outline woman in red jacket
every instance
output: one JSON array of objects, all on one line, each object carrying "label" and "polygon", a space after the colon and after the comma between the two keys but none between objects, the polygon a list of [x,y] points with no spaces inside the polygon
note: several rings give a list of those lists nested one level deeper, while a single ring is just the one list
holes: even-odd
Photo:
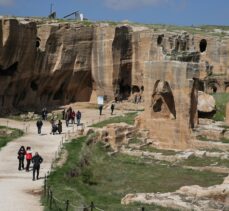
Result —
[{"label": "woman in red jacket", "polygon": [[28,146],[26,149],[26,162],[27,160],[26,170],[28,173],[30,165],[32,158],[32,152],[31,147]]}]

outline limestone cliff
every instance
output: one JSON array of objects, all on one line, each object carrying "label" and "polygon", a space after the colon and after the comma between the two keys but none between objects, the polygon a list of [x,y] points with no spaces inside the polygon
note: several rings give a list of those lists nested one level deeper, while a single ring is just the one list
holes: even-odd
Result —
[{"label": "limestone cliff", "polygon": [[[188,77],[201,78],[198,88],[212,91],[219,90],[226,91],[229,84],[227,84],[229,65],[229,39],[216,36],[198,33],[192,34],[182,31],[169,32],[164,29],[159,29],[123,24],[115,26],[100,23],[85,25],[81,23],[64,23],[56,21],[52,22],[40,20],[17,19],[3,18],[0,22],[0,112],[9,112],[12,108],[21,109],[39,109],[44,106],[55,106],[80,101],[95,101],[97,95],[104,95],[109,100],[118,95],[126,100],[132,93],[144,91],[146,84],[143,76],[148,74],[149,69],[144,65],[151,60],[152,70],[157,69],[157,74],[164,75],[164,70],[180,65],[186,68]],[[177,86],[182,87],[183,82],[181,77],[177,82]],[[210,75],[224,75],[218,80]],[[146,94],[151,96],[154,90],[150,90]],[[177,77],[180,74],[178,70]]]}]

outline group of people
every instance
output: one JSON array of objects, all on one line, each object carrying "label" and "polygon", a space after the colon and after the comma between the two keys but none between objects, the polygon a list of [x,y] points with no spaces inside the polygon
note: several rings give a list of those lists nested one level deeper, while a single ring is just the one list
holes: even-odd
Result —
[{"label": "group of people", "polygon": [[71,108],[73,107],[69,107],[66,111],[65,108],[62,113],[62,117],[64,121],[65,120],[67,128],[70,122],[73,124],[75,124],[76,123],[78,127],[80,124],[82,115],[80,111],[79,110],[76,112]]},{"label": "group of people", "polygon": [[[25,169],[28,173],[30,169],[30,165],[32,161],[33,167],[33,181],[35,181],[35,177],[38,181],[39,177],[40,164],[43,162],[43,158],[36,152],[34,156],[32,155],[32,151],[30,146],[28,146],[27,145],[26,150],[24,146],[21,146],[18,152],[17,158],[18,158],[19,163],[18,170],[20,171]],[[26,166],[25,168],[24,161],[26,159]]]},{"label": "group of people", "polygon": [[62,132],[62,123],[60,119],[57,124],[56,124],[54,119],[51,119],[51,125],[52,127],[51,134],[55,135],[57,131],[60,135]]}]

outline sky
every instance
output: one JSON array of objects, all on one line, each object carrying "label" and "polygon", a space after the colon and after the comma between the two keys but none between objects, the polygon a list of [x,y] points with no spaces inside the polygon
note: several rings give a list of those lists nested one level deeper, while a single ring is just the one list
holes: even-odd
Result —
[{"label": "sky", "polygon": [[53,4],[53,11],[56,11],[58,18],[62,18],[69,13],[79,10],[83,13],[86,18],[93,21],[120,21],[127,20],[133,22],[152,24],[161,24],[184,25],[188,26],[195,25],[195,26],[202,25],[229,25],[229,0],[0,0],[0,15],[21,16],[48,16],[50,12],[50,5]]}]

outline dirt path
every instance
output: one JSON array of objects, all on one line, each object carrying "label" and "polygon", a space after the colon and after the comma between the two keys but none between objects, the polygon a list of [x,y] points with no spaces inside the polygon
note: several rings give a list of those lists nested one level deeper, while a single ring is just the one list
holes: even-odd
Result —
[{"label": "dirt path", "polygon": [[[63,134],[59,135],[51,135],[50,132],[51,128],[49,122],[44,122],[42,129],[42,134],[40,135],[37,134],[37,129],[34,122],[29,122],[25,123],[12,120],[4,119],[0,119],[0,125],[8,125],[9,127],[21,129],[25,131],[27,130],[26,134],[22,137],[15,140],[9,143],[4,147],[0,151],[0,211],[39,211],[43,210],[40,201],[40,194],[44,181],[44,175],[49,171],[51,164],[59,145],[62,138],[68,131],[72,131],[74,129],[72,127],[66,128],[63,122]],[[43,157],[44,161],[41,165],[40,174],[41,179],[36,181],[32,181],[32,171],[28,172],[22,171],[18,171],[18,167],[17,152],[21,145],[28,146],[32,147],[33,152],[38,152]],[[86,123],[86,125],[90,125],[93,121],[94,123],[107,118],[110,117],[110,110],[103,110],[104,116],[103,114],[100,118],[97,110],[93,109],[81,109],[82,115],[82,122]],[[116,114],[121,113],[117,111]]]}]

